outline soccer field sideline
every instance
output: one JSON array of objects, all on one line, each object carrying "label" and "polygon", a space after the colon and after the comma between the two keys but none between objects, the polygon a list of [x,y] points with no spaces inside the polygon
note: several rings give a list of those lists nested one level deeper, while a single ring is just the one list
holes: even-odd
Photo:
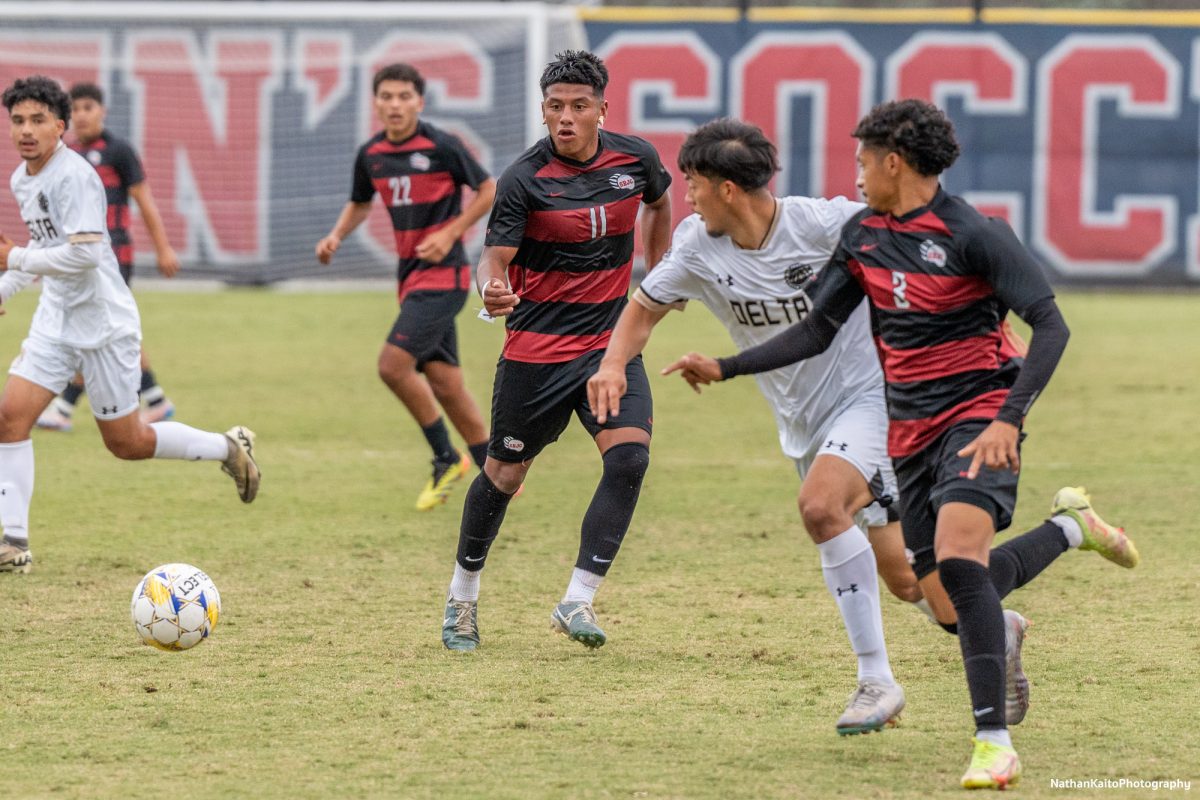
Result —
[{"label": "soccer field sideline", "polygon": [[[576,430],[548,451],[496,547],[480,605],[485,647],[474,658],[454,659],[442,652],[436,631],[462,495],[427,516],[407,510],[427,469],[417,433],[373,374],[373,360],[395,307],[391,291],[331,295],[240,291],[182,296],[148,291],[141,298],[147,342],[183,420],[213,427],[244,421],[260,432],[265,478],[260,502],[243,509],[214,467],[122,464],[105,454],[86,416],[71,435],[37,434],[38,486],[33,509],[34,573],[0,580],[6,672],[3,708],[12,762],[2,785],[10,796],[116,796],[147,786],[147,754],[187,753],[174,779],[203,796],[622,797],[954,797],[965,758],[965,691],[955,642],[890,597],[883,608],[893,660],[910,699],[902,727],[877,736],[838,741],[831,726],[852,683],[852,661],[810,545],[803,543],[794,509],[795,479],[775,443],[768,411],[749,381],[707,389],[702,397],[656,375],[656,440],[643,505],[597,608],[614,639],[593,655],[548,634],[547,617],[572,561],[578,518],[596,475],[594,450]],[[1088,554],[1070,554],[1012,601],[1036,622],[1026,649],[1035,707],[1014,736],[1027,767],[1020,796],[1089,797],[1050,786],[1051,778],[1196,778],[1187,694],[1198,684],[1197,572],[1191,549],[1200,453],[1190,430],[1196,405],[1200,340],[1192,297],[1064,293],[1063,306],[1074,333],[1065,362],[1032,416],[1016,530],[1039,519],[1058,485],[1084,482],[1106,515],[1134,531],[1145,562],[1128,574]],[[137,644],[128,615],[129,592],[147,568],[174,558],[196,562],[217,580],[226,609],[212,640],[188,654],[162,654]],[[724,335],[699,307],[666,321],[646,354],[650,374],[686,348],[729,352]],[[471,387],[484,402],[503,329],[473,320],[469,303],[459,324]],[[17,297],[0,325],[4,351],[15,353],[36,297]],[[563,768],[582,759],[600,772]],[[1146,795],[1111,789],[1103,797]]]}]

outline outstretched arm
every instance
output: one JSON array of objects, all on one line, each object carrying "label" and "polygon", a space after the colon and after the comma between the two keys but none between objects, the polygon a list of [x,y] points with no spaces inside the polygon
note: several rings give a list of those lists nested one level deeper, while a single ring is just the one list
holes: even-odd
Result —
[{"label": "outstretched arm", "polygon": [[644,349],[654,327],[665,315],[670,307],[666,306],[653,310],[634,300],[626,306],[620,316],[597,372],[588,380],[587,387],[589,406],[598,423],[604,424],[610,416],[619,415],[620,401],[627,389],[625,370],[627,363]]}]

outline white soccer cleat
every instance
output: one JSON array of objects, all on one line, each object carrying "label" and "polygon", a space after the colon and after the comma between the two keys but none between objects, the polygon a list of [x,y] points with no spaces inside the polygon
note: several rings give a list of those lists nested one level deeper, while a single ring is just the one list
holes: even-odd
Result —
[{"label": "white soccer cleat", "polygon": [[37,429],[65,432],[71,432],[73,425],[72,418],[63,414],[59,411],[51,404],[42,413],[35,422]]},{"label": "white soccer cleat", "polygon": [[232,477],[236,483],[239,495],[243,502],[249,503],[254,500],[259,488],[261,473],[255,459],[254,452],[255,434],[243,426],[235,426],[224,434],[230,442],[230,450],[228,458],[222,463],[222,470]]},{"label": "white soccer cleat", "polygon": [[140,410],[139,414],[142,422],[146,424],[151,424],[168,420],[174,417],[175,407],[173,403],[169,400],[165,399],[156,404],[148,406]]},{"label": "white soccer cleat", "polygon": [[1003,613],[1005,629],[1006,683],[1006,721],[1009,726],[1021,723],[1025,717],[1030,705],[1030,684],[1023,670],[1021,660],[1021,650],[1026,632],[1031,623],[1019,613],[1010,609],[1005,609]]},{"label": "white soccer cleat", "polygon": [[0,573],[9,572],[25,574],[30,572],[33,560],[31,552],[27,544],[23,546],[14,545],[13,540],[0,540]]},{"label": "white soccer cleat", "polygon": [[837,722],[837,734],[842,735],[852,735],[880,731],[885,727],[896,725],[905,706],[905,697],[902,688],[896,683],[888,685],[867,680],[859,682],[858,687],[848,700],[847,707]]}]

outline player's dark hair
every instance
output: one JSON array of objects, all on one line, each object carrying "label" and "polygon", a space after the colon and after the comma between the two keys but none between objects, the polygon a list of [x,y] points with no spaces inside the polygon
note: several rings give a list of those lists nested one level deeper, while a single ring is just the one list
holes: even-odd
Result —
[{"label": "player's dark hair", "polygon": [[765,187],[780,168],[776,149],[758,126],[727,117],[705,123],[687,137],[678,155],[678,167],[686,175],[698,174],[711,179],[728,180],[747,191],[754,191]]},{"label": "player's dark hair", "polygon": [[923,176],[937,176],[954,163],[961,151],[956,139],[953,125],[942,110],[931,104],[916,98],[884,103],[877,106],[860,121],[852,134],[865,146],[899,154],[910,166]]},{"label": "player's dark hair", "polygon": [[3,106],[10,112],[15,105],[27,100],[32,100],[43,104],[69,127],[71,108],[69,97],[57,81],[42,75],[35,75],[24,79],[18,79],[4,91],[2,98]]},{"label": "player's dark hair", "polygon": [[96,84],[88,82],[73,84],[68,92],[71,102],[82,99],[89,99],[93,100],[100,105],[104,105],[104,98],[102,89]]},{"label": "player's dark hair", "polygon": [[545,67],[540,80],[540,87],[544,97],[549,86],[555,84],[575,84],[591,86],[597,98],[603,98],[609,79],[608,71],[602,60],[590,52],[582,50],[565,50],[555,54],[555,59]]},{"label": "player's dark hair", "polygon": [[383,67],[375,73],[373,80],[373,94],[377,94],[381,83],[385,81],[402,81],[411,83],[419,96],[424,96],[426,83],[420,72],[413,66],[406,63],[398,62]]}]

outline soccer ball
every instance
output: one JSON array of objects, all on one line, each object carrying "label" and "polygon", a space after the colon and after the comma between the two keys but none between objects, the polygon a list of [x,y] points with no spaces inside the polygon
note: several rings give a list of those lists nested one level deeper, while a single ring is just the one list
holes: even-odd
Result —
[{"label": "soccer ball", "polygon": [[188,564],[172,563],[157,567],[146,575],[134,590],[131,605],[131,613],[136,630],[143,642],[163,650],[180,651],[189,649],[208,637],[217,624],[220,612],[220,596],[213,582],[202,570]]}]

